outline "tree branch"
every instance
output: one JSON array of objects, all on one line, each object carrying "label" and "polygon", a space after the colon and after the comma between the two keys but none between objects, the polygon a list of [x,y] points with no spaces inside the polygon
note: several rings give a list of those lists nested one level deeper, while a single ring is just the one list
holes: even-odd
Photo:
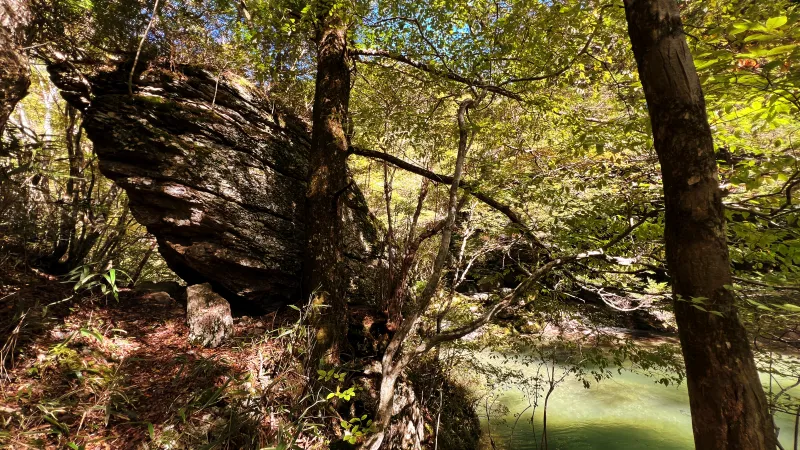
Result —
[{"label": "tree branch", "polygon": [[142,48],[144,43],[155,20],[157,16],[157,12],[158,8],[159,0],[156,0],[154,4],[153,10],[152,14],[143,34],[138,46],[133,63],[131,70],[128,81],[128,91],[130,96],[133,96],[133,87],[132,89],[134,75],[135,71]]},{"label": "tree branch", "polygon": [[440,69],[430,63],[415,60],[405,55],[378,49],[350,49],[348,53],[352,56],[377,57],[389,59],[414,67],[418,69],[437,76],[473,87],[483,89],[489,92],[519,101],[523,100],[522,95],[499,86],[488,84],[478,79],[470,79],[452,71]]},{"label": "tree branch", "polygon": [[[458,186],[465,191],[482,202],[506,216],[511,222],[520,227],[520,231],[522,232],[538,246],[544,249],[548,249],[528,228],[517,213],[509,206],[478,190],[476,186],[468,181],[460,180]],[[436,182],[444,184],[453,184],[453,177],[436,173],[420,167],[396,157],[385,153],[358,147],[350,147],[349,151],[353,154],[375,159],[380,159],[407,171],[424,177]]]},{"label": "tree branch", "polygon": [[500,86],[504,86],[508,84],[520,82],[540,81],[543,80],[557,77],[561,75],[571,68],[580,56],[581,56],[587,52],[599,27],[602,23],[603,18],[603,14],[601,13],[598,19],[598,21],[593,31],[589,36],[585,44],[579,52],[563,67],[553,72],[547,74],[535,76],[509,79],[500,84]]},{"label": "tree branch", "polygon": [[409,358],[418,356],[443,343],[450,342],[460,338],[479,329],[490,322],[496,314],[500,312],[515,301],[519,296],[525,292],[537,281],[546,275],[552,270],[557,267],[572,261],[575,258],[567,258],[565,259],[556,259],[549,262],[539,268],[515,288],[513,292],[508,295],[499,302],[489,308],[482,316],[466,325],[438,334],[420,344],[414,351],[407,354]]}]

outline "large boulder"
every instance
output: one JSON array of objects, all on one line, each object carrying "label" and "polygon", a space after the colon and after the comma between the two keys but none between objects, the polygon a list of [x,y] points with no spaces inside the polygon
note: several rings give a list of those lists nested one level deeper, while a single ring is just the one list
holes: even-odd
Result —
[{"label": "large boulder", "polygon": [[[228,75],[219,76],[197,67],[182,67],[175,71],[152,67],[137,75],[133,96],[128,94],[127,79],[130,67],[122,65],[108,71],[89,74],[76,74],[74,64],[50,63],[48,69],[64,98],[84,112],[84,129],[94,144],[101,171],[127,192],[132,215],[158,239],[160,252],[172,270],[190,284],[208,282],[235,307],[254,305],[268,308],[299,296],[305,236],[304,209],[310,137],[307,122],[287,113],[245,80]],[[380,251],[378,229],[358,188],[352,185],[345,197],[348,236],[344,276],[353,279],[351,293],[354,297],[377,298],[369,281],[380,277],[363,276],[377,270],[376,256]]]},{"label": "large boulder", "polygon": [[187,322],[189,329],[189,341],[194,344],[201,345],[205,347],[217,347],[229,337],[233,331],[233,321],[229,303],[215,292],[209,283],[188,286],[187,291]]},{"label": "large boulder", "polygon": [[[26,54],[22,48],[24,41],[24,31],[30,19],[30,12],[26,1],[12,0],[0,0],[0,136],[4,130],[7,120],[17,104],[27,93],[30,82],[30,70]],[[0,148],[3,143],[0,139]]]}]

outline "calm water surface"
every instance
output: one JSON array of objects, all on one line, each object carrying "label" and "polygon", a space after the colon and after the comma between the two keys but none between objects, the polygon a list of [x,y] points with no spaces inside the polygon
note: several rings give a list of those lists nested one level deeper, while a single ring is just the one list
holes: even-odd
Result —
[{"label": "calm water surface", "polygon": [[[690,414],[686,385],[666,387],[645,376],[624,371],[612,379],[593,384],[591,389],[585,389],[580,381],[569,375],[551,395],[548,408],[548,450],[682,450],[693,449]],[[530,422],[530,408],[525,413],[514,428],[516,417],[530,404],[520,390],[512,388],[499,394],[498,402],[508,408],[508,413],[492,415],[490,421],[482,414],[482,426],[486,449],[492,448],[488,438],[489,434],[498,449],[528,450],[541,448],[541,411],[537,411],[534,430]],[[786,449],[791,448],[794,419],[784,415],[776,419],[782,431],[780,439]],[[794,395],[800,395],[800,388],[795,388]],[[536,369],[522,369],[534,374]],[[517,368],[524,368],[511,362]]]}]

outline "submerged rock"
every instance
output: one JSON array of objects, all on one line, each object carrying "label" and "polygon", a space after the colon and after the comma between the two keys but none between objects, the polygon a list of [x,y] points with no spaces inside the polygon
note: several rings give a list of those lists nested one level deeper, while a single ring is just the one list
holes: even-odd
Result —
[{"label": "submerged rock", "polygon": [[201,345],[205,347],[217,347],[229,337],[233,330],[233,321],[229,303],[215,292],[209,283],[188,286],[187,291],[187,321],[189,329],[189,340],[192,344]]}]

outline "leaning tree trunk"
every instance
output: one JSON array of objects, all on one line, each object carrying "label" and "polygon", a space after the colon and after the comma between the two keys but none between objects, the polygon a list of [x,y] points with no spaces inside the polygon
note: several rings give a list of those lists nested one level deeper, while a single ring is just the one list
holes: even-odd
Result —
[{"label": "leaning tree trunk", "polygon": [[30,19],[30,15],[26,0],[0,0],[0,135],[2,135],[6,122],[18,102],[26,95],[30,83],[29,68],[27,58],[22,48],[24,37],[24,30]]},{"label": "leaning tree trunk", "polygon": [[[734,296],[725,286],[732,283],[722,204],[712,138],[700,84],[686,40],[675,0],[624,0],[629,32],[652,124],[655,148],[661,164],[666,210],[665,238],[667,262],[672,278],[676,318],[686,367],[695,442],[698,449],[741,450],[775,449],[776,444],[774,430],[745,329],[738,318]],[[719,316],[695,308],[691,300],[704,297],[705,309],[721,312]]]},{"label": "leaning tree trunk", "polygon": [[323,357],[330,363],[337,362],[346,333],[347,315],[347,305],[344,292],[348,282],[341,271],[342,249],[340,244],[342,233],[342,197],[349,187],[347,170],[348,140],[345,129],[347,119],[350,90],[350,74],[347,62],[346,29],[343,21],[335,16],[329,16],[323,22],[318,33],[318,53],[316,86],[312,125],[312,140],[309,157],[310,169],[306,206],[308,225],[308,237],[304,270],[304,292],[314,297],[318,351],[315,357]]}]

